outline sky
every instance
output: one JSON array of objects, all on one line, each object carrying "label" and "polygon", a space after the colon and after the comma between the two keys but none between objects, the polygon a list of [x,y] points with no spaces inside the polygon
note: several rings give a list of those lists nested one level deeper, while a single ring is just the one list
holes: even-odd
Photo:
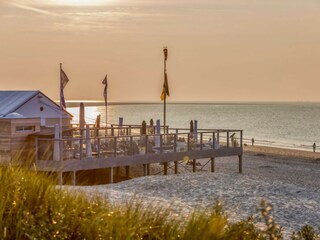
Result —
[{"label": "sky", "polygon": [[59,63],[63,63],[62,67],[70,80],[64,90],[66,100],[103,100],[103,88],[102,81],[108,73],[108,98],[110,102],[145,101],[154,101],[159,102],[163,83],[163,47],[168,46],[167,70],[170,94],[167,102],[194,101],[198,102],[219,101],[320,101],[320,0],[115,0],[0,0],[0,90],[40,90],[53,99],[59,99]]}]

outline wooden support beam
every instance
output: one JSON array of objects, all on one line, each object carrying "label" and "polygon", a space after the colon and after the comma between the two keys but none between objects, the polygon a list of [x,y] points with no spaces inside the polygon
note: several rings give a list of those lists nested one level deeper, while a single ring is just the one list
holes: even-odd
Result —
[{"label": "wooden support beam", "polygon": [[130,177],[130,166],[126,166],[126,179],[129,179]]},{"label": "wooden support beam", "polygon": [[58,185],[62,186],[63,184],[63,172],[59,171],[58,174]]},{"label": "wooden support beam", "polygon": [[237,156],[239,157],[239,172],[241,175],[242,171],[242,155]]},{"label": "wooden support beam", "polygon": [[112,168],[108,168],[107,171],[107,182],[110,184],[114,183],[113,182],[113,168],[111,167]]},{"label": "wooden support beam", "polygon": [[215,172],[215,158],[212,157],[211,160],[211,172]]},{"label": "wooden support beam", "polygon": [[178,174],[178,161],[175,161],[174,164],[174,173],[177,174]]},{"label": "wooden support beam", "polygon": [[166,162],[165,161],[163,165],[164,167],[164,175],[167,175],[168,173],[168,163]]},{"label": "wooden support beam", "polygon": [[193,172],[196,172],[196,159],[193,159],[192,163],[193,167]]},{"label": "wooden support beam", "polygon": [[146,165],[147,170],[147,174],[149,177],[150,173],[150,164],[146,164],[147,166]]},{"label": "wooden support beam", "polygon": [[120,167],[116,167],[116,176],[120,176]]},{"label": "wooden support beam", "polygon": [[143,164],[143,175],[146,176],[147,176],[147,164]]},{"label": "wooden support beam", "polygon": [[76,186],[76,171],[73,171],[72,174],[72,185],[75,186]]}]

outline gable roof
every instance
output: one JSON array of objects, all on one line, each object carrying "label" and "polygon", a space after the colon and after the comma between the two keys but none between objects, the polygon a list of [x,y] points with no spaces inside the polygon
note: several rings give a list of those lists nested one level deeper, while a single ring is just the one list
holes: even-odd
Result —
[{"label": "gable roof", "polygon": [[[27,102],[34,97],[39,94],[41,94],[47,98],[53,103],[59,107],[59,105],[57,104],[40,91],[36,90],[37,91],[0,91],[0,117],[11,113],[15,111]],[[64,110],[68,115],[72,117],[72,115],[66,111]]]}]

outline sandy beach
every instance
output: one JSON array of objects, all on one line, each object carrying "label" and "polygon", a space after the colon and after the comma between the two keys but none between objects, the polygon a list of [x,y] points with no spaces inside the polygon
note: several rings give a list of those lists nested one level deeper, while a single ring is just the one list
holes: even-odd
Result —
[{"label": "sandy beach", "polygon": [[[262,198],[274,206],[272,213],[276,222],[283,226],[285,239],[289,238],[291,232],[298,229],[307,224],[313,226],[320,226],[320,183],[319,179],[320,173],[320,153],[307,152],[301,151],[267,147],[260,147],[244,146],[243,174],[238,173],[238,157],[216,158],[216,173],[210,173],[210,164],[205,165],[209,159],[200,159],[197,173],[191,173],[192,167],[183,162],[180,165],[180,174],[156,175],[136,178],[115,184],[85,187],[75,187],[90,195],[96,193],[108,198],[112,203],[122,204],[133,198],[138,199],[148,206],[170,208],[173,217],[183,219],[191,215],[195,209],[203,210],[213,207],[216,201],[221,201],[232,221],[247,217],[252,214],[257,215],[257,208]],[[155,172],[160,166],[154,166]]]}]

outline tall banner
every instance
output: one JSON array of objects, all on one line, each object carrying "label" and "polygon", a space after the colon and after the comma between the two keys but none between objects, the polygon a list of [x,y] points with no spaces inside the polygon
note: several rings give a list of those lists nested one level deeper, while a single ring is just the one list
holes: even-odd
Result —
[{"label": "tall banner", "polygon": [[66,109],[66,105],[64,96],[64,92],[63,91],[65,87],[69,81],[69,80],[66,74],[62,69],[61,64],[60,66],[60,107],[65,110]]}]

